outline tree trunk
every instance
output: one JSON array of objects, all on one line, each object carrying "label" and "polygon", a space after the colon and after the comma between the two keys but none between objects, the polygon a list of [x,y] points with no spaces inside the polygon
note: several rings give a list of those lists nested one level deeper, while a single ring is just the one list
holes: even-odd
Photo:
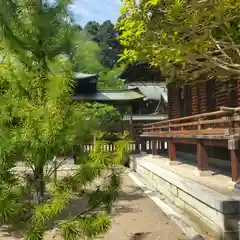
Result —
[{"label": "tree trunk", "polygon": [[35,188],[34,200],[36,204],[41,204],[43,202],[44,198],[44,192],[45,188],[44,179],[44,171],[42,166],[40,167],[36,167],[34,172],[34,176]]}]

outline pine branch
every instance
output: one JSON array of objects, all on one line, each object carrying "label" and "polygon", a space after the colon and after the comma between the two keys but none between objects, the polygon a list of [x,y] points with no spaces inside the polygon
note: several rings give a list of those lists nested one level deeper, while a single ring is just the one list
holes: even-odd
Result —
[{"label": "pine branch", "polygon": [[[0,12],[0,23],[2,23],[2,28],[5,32],[6,39],[8,42],[13,50],[17,52],[19,51],[18,48],[19,47],[31,52],[33,52],[33,48],[32,48],[26,44],[11,31],[11,29],[8,25],[8,24],[5,20],[2,14]],[[10,38],[11,39],[12,39],[19,45],[16,47],[13,46],[15,45],[11,43],[11,42]],[[8,40],[9,40],[10,40],[9,42]]]}]

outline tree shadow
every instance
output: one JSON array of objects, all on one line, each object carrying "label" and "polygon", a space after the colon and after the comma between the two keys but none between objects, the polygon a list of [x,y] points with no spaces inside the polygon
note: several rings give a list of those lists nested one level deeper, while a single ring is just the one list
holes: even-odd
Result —
[{"label": "tree shadow", "polygon": [[[129,213],[136,213],[142,210],[135,207],[131,207],[131,204],[126,204],[126,202],[133,202],[146,197],[139,188],[129,184],[127,191],[123,189],[119,191],[119,195],[116,201],[113,205],[111,213],[109,213],[110,218],[115,216]],[[57,228],[58,224],[60,221],[75,217],[79,215],[87,209],[88,203],[86,197],[81,199],[71,199],[68,206],[57,218],[50,221],[46,228],[46,232],[50,232]],[[18,226],[1,226],[0,229],[1,234],[6,240],[14,238],[19,239],[23,238],[24,230],[23,231],[24,223],[22,224],[20,218]],[[96,209],[96,212],[100,210],[101,209]],[[126,186],[123,187],[126,188]]]}]

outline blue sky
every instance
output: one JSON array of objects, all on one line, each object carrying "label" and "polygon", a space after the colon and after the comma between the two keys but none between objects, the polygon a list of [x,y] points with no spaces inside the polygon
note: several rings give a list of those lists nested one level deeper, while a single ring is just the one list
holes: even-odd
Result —
[{"label": "blue sky", "polygon": [[89,21],[95,20],[96,21],[100,23],[106,20],[110,20],[115,23],[117,19],[120,15],[119,10],[120,7],[121,9],[121,1],[119,0],[74,0],[74,4],[71,8],[75,16],[77,22],[82,26],[83,26]]}]

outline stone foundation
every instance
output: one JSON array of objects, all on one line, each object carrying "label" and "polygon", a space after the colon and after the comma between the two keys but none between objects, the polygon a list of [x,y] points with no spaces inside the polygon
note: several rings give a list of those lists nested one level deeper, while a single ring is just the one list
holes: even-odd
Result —
[{"label": "stone foundation", "polygon": [[131,167],[158,191],[165,195],[167,199],[180,208],[195,219],[195,221],[200,222],[212,229],[220,236],[220,239],[229,240],[236,240],[240,239],[239,234],[240,206],[240,201],[237,199],[231,198],[220,193],[214,190],[164,168],[150,162],[144,160],[142,156],[139,160],[137,156],[132,157]]}]

